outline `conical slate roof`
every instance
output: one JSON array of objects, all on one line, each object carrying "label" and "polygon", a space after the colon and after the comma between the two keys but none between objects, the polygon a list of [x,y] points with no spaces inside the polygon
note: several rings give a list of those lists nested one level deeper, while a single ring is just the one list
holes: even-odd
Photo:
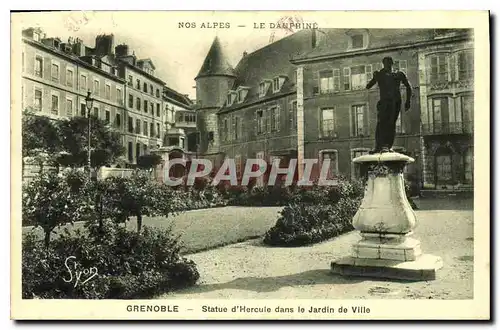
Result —
[{"label": "conical slate roof", "polygon": [[220,75],[235,76],[234,70],[224,53],[218,37],[215,37],[202,66],[198,74],[195,79],[205,76]]}]

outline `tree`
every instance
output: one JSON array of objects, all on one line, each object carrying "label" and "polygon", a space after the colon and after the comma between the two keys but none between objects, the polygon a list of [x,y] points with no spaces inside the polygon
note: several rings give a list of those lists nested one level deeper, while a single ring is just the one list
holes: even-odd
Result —
[{"label": "tree", "polygon": [[141,232],[142,226],[143,216],[163,216],[167,217],[176,212],[175,204],[177,200],[174,195],[175,193],[169,187],[151,179],[143,173],[136,171],[130,178],[110,177],[105,179],[107,189],[105,195],[103,195],[103,205],[107,209],[104,213],[111,216],[118,222],[124,222],[135,216],[137,219],[137,232]]},{"label": "tree", "polygon": [[162,158],[160,155],[156,154],[147,154],[140,156],[137,160],[137,166],[142,169],[150,170],[155,168],[158,165],[162,163]]},{"label": "tree", "polygon": [[33,163],[38,165],[40,169],[40,173],[43,172],[44,165],[57,165],[54,160],[61,152],[61,146],[59,133],[56,125],[53,120],[48,117],[36,114],[29,110],[23,112],[22,123],[22,146],[23,168],[25,163]]},{"label": "tree", "polygon": [[52,119],[48,117],[34,114],[34,113],[26,110],[23,114],[22,123],[22,153],[23,157],[31,157],[36,156],[41,152],[43,152],[52,155],[61,150],[61,144],[57,126]]},{"label": "tree", "polygon": [[85,220],[92,210],[92,204],[87,191],[88,181],[83,173],[84,172],[71,170],[64,173],[56,173],[52,172],[42,173],[27,184],[23,189],[22,206],[23,222],[27,224],[42,228],[44,232],[44,242],[47,247],[50,242],[50,236],[54,229],[68,223],[72,223],[76,221]]},{"label": "tree", "polygon": [[[79,167],[86,166],[88,161],[88,119],[84,117],[73,117],[69,119],[58,121],[58,126],[61,142],[61,149],[68,153],[58,157],[57,161],[62,165],[72,167]],[[90,118],[91,124],[90,137],[91,159],[91,167],[97,170],[99,168],[113,163],[124,154],[124,148],[121,141],[120,133],[113,129],[104,121],[93,116]]]}]

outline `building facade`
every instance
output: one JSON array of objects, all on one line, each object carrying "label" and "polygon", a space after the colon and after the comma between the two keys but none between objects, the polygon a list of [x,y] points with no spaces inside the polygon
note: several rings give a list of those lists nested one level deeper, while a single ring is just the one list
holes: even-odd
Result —
[{"label": "building facade", "polygon": [[[376,109],[379,98],[378,86],[367,91],[366,86],[373,76],[373,72],[381,69],[383,57],[390,56],[394,61],[393,71],[403,71],[412,87],[411,106],[407,112],[402,108],[396,126],[396,136],[393,149],[413,157],[417,161],[406,168],[407,179],[417,185],[432,188],[443,188],[444,181],[452,186],[472,183],[466,178],[473,171],[465,166],[472,163],[472,130],[470,129],[471,95],[473,86],[470,82],[471,75],[473,42],[468,31],[404,30],[361,29],[339,30],[323,30],[322,41],[315,50],[292,61],[297,64],[301,79],[298,83],[301,87],[303,119],[303,158],[331,159],[331,173],[355,179],[359,177],[359,169],[351,162],[354,158],[367,153],[375,146],[374,136],[377,119]],[[458,56],[465,52],[461,61],[471,61],[458,65],[456,61],[445,59],[443,55]],[[468,81],[453,79],[462,66]],[[401,89],[403,106],[406,99],[406,89],[402,84]],[[428,111],[432,105],[434,110]]]},{"label": "building facade", "polygon": [[296,158],[297,148],[296,93],[296,69],[289,60],[289,55],[312,48],[314,41],[309,32],[303,31],[273,43],[250,54],[244,53],[241,59],[234,69],[230,66],[219,40],[215,39],[196,80],[197,100],[201,106],[198,110],[198,125],[202,137],[209,137],[203,145],[202,151],[219,154],[219,164],[226,157],[235,159],[237,173],[241,177],[247,159],[252,158],[264,159],[269,163],[279,158],[281,167],[288,167],[290,159]]},{"label": "building facade", "polygon": [[[154,150],[158,150],[169,143],[167,132],[175,123],[175,117],[168,117],[171,110],[178,109],[189,112],[192,106],[189,99],[176,91],[167,87],[163,81],[155,75],[155,67],[151,59],[137,59],[134,53],[130,53],[127,45],[114,46],[114,35],[100,35],[96,37],[95,47],[88,47],[79,39],[70,38],[64,43],[58,38],[47,38],[40,28],[30,28],[23,31],[22,70],[22,109],[30,108],[36,113],[45,115],[56,120],[76,116],[87,116],[87,112],[85,99],[89,90],[94,101],[90,113],[106,121],[115,129],[121,133],[122,143],[126,150],[123,160],[114,165],[120,167],[133,167],[137,162],[137,158]],[[188,122],[192,126],[193,117],[183,116],[183,123]]]}]

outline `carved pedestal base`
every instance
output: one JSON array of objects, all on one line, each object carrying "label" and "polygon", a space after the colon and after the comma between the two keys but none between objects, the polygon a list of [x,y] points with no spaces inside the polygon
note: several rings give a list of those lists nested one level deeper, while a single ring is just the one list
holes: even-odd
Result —
[{"label": "carved pedestal base", "polygon": [[403,168],[414,159],[398,153],[384,153],[382,154],[366,155],[354,159],[355,164],[360,162],[368,176],[364,198],[359,209],[353,219],[353,227],[361,232],[362,239],[352,246],[351,255],[331,263],[332,272],[346,275],[370,276],[415,280],[425,280],[434,279],[436,270],[442,267],[442,261],[439,257],[423,254],[418,240],[412,237],[412,232],[416,224],[416,217],[407,199],[404,187]]},{"label": "carved pedestal base", "polygon": [[425,254],[420,256],[414,261],[401,262],[399,261],[383,259],[368,259],[349,257],[345,257],[331,263],[331,268],[332,272],[338,274],[346,276],[361,276],[393,279],[419,281],[424,280],[432,280],[436,279],[436,273],[438,269],[442,268],[443,263],[441,258],[433,255]]},{"label": "carved pedestal base", "polygon": [[414,261],[422,254],[419,241],[410,237],[410,234],[404,235],[386,234],[386,235],[374,233],[362,233],[363,238],[358,242],[352,246],[352,257],[358,258],[377,259],[382,259],[402,261]]}]

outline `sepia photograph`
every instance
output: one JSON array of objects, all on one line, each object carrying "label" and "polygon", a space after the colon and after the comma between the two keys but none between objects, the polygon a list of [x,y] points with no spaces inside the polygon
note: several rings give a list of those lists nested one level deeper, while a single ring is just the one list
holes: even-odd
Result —
[{"label": "sepia photograph", "polygon": [[[462,319],[489,320],[490,314],[489,120],[490,116],[489,17],[488,11],[392,12],[278,12],[74,11],[34,12],[11,13],[12,37],[11,178],[11,298],[13,319]],[[394,307],[404,312],[393,315]]]}]

